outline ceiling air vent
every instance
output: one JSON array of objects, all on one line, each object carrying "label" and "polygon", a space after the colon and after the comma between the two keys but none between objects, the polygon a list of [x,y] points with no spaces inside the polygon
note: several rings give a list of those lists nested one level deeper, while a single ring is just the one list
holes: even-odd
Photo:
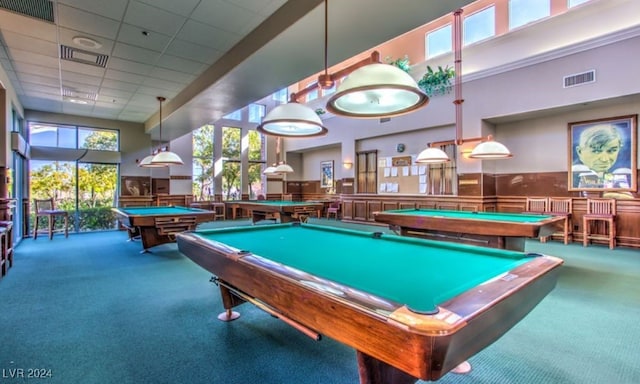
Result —
[{"label": "ceiling air vent", "polygon": [[54,21],[53,2],[49,0],[0,0],[0,8],[8,10],[15,13],[45,21],[53,23]]},{"label": "ceiling air vent", "polygon": [[589,83],[595,83],[595,70],[591,70],[582,73],[574,74],[563,77],[563,88],[567,88]]},{"label": "ceiling air vent", "polygon": [[108,57],[107,55],[97,54],[93,52],[82,50],[67,46],[61,44],[60,51],[61,59],[66,60],[97,66],[102,68],[106,68]]}]

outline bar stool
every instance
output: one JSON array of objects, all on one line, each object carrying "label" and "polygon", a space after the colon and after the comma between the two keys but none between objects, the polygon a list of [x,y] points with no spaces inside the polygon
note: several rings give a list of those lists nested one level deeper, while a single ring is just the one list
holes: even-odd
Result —
[{"label": "bar stool", "polygon": [[[610,250],[614,249],[616,244],[616,200],[604,198],[589,198],[587,201],[587,212],[583,217],[583,246],[587,246],[591,240],[608,240]],[[600,222],[605,227],[596,233],[592,232],[592,223],[599,227]]]},{"label": "bar stool", "polygon": [[49,235],[49,239],[52,239],[55,231],[55,219],[60,218],[64,219],[64,230],[65,238],[68,237],[68,212],[63,210],[57,210],[54,206],[54,201],[51,197],[50,199],[34,199],[34,206],[36,214],[34,229],[34,240],[37,239],[38,232],[45,232],[45,230],[39,230],[40,219],[47,218],[48,222],[48,227],[46,231]]}]

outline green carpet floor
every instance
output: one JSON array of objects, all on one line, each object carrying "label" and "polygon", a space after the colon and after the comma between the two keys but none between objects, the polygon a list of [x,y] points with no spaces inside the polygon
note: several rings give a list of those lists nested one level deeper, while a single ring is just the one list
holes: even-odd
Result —
[{"label": "green carpet floor", "polygon": [[[126,233],[113,231],[34,240],[26,238],[15,250],[15,265],[0,282],[0,383],[40,382],[70,384],[150,383],[267,384],[303,383],[352,384],[359,382],[354,350],[327,338],[317,343],[249,304],[239,307],[242,317],[235,322],[223,323],[215,318],[222,308],[217,288],[209,282],[210,275],[178,252],[175,243],[154,247],[152,253],[140,254],[141,243],[127,241]],[[495,343],[471,359],[473,370],[468,375],[447,374],[439,383],[566,383],[639,384],[640,377],[640,251],[621,248],[613,251],[601,246],[587,247],[530,241],[526,250],[562,257],[565,261],[557,288],[522,321]],[[29,369],[50,369],[51,377],[40,379],[14,378],[20,368],[26,377]],[[385,228],[322,220],[312,222],[379,231]],[[204,225],[211,227],[230,224],[218,222]],[[248,225],[249,221],[237,221],[234,225]]]}]

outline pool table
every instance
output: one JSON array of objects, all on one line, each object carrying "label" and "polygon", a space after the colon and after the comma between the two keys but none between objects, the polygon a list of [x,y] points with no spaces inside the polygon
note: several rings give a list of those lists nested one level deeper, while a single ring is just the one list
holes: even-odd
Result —
[{"label": "pool table", "polygon": [[162,244],[175,242],[175,233],[195,228],[198,223],[210,221],[214,220],[214,212],[202,209],[177,206],[145,206],[143,207],[129,207],[111,208],[120,223],[120,224],[128,230],[130,239],[140,237],[143,247],[143,252],[147,252],[152,247]]},{"label": "pool table", "polygon": [[232,219],[236,218],[236,212],[238,208],[244,209],[251,212],[253,224],[259,221],[268,219],[277,220],[279,219],[281,223],[286,223],[294,221],[299,221],[300,216],[307,216],[312,212],[317,214],[317,217],[321,217],[321,213],[324,206],[323,203],[315,202],[303,202],[275,200],[237,200],[224,202],[232,208]]},{"label": "pool table", "polygon": [[401,235],[418,237],[512,250],[524,251],[525,238],[536,238],[550,235],[564,227],[564,217],[555,215],[464,211],[424,209],[403,209],[374,212],[374,221],[388,224],[390,228]]},{"label": "pool table", "polygon": [[233,308],[245,302],[250,302],[315,339],[324,335],[355,348],[361,383],[414,383],[418,380],[437,380],[495,341],[523,318],[554,288],[562,261],[556,257],[386,234],[365,232],[300,223],[267,225],[184,232],[177,235],[178,248],[185,255],[213,275],[219,287],[225,311],[218,318],[227,321],[240,316]]}]

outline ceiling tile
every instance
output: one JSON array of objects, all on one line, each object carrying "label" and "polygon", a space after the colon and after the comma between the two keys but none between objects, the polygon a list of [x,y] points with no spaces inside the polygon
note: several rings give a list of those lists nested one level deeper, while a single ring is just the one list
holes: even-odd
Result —
[{"label": "ceiling tile", "polygon": [[120,43],[116,43],[113,53],[113,56],[135,62],[151,65],[155,63],[159,56],[160,56],[161,52],[142,48],[126,44]]},{"label": "ceiling tile", "polygon": [[240,36],[202,23],[190,19],[183,27],[177,35],[177,38],[197,44],[224,51],[228,50],[232,46],[240,39]]},{"label": "ceiling tile", "polygon": [[[118,36],[118,40],[121,42],[159,52],[164,51],[171,40],[171,37],[155,32],[149,32],[142,28],[128,24],[123,24]],[[146,35],[142,33],[146,31]]]},{"label": "ceiling tile", "polygon": [[33,74],[17,73],[17,78],[22,82],[26,82],[45,85],[55,87],[60,87],[60,81],[58,77],[50,77],[35,75]]},{"label": "ceiling tile", "polygon": [[240,34],[243,26],[253,18],[254,14],[246,9],[222,0],[211,0],[199,4],[191,18],[219,29],[237,34]]},{"label": "ceiling tile", "polygon": [[179,57],[165,54],[161,56],[157,63],[158,66],[167,69],[193,74],[197,76],[206,69],[207,65],[197,62],[183,59]]},{"label": "ceiling tile", "polygon": [[134,84],[122,81],[108,79],[104,79],[102,83],[102,87],[129,92],[134,92],[138,89],[139,85],[138,84]]},{"label": "ceiling tile", "polygon": [[74,72],[62,71],[63,84],[69,82],[74,82],[94,86],[99,86],[102,81],[101,77],[92,76]]},{"label": "ceiling tile", "polygon": [[117,20],[121,19],[127,6],[128,0],[110,0],[106,1],[100,0],[58,0],[58,4],[63,4],[75,8],[102,16]]},{"label": "ceiling tile", "polygon": [[113,69],[125,72],[128,72],[143,75],[148,75],[152,71],[154,67],[152,65],[135,62],[115,57],[110,57],[108,65],[108,69]]},{"label": "ceiling tile", "polygon": [[213,48],[191,43],[180,39],[174,39],[169,45],[165,52],[172,55],[199,62],[208,64],[212,64],[222,56],[223,52],[217,50]]},{"label": "ceiling tile", "polygon": [[47,56],[39,54],[34,52],[30,52],[14,48],[11,51],[11,57],[14,63],[15,69],[21,63],[25,63],[34,64],[47,67],[54,68],[59,68],[59,60],[57,56]]},{"label": "ceiling tile", "polygon": [[145,77],[144,76],[128,72],[125,72],[111,69],[107,69],[105,76],[106,79],[109,79],[122,81],[135,84],[140,84],[144,81]]},{"label": "ceiling tile", "polygon": [[187,19],[182,16],[136,1],[132,1],[129,5],[124,18],[125,23],[133,25],[169,36],[174,36]]},{"label": "ceiling tile", "polygon": [[150,77],[145,80],[140,88],[140,92],[142,92],[141,90],[146,87],[151,87],[166,90],[175,91],[177,92],[184,88],[188,83],[180,83],[167,80],[159,79]]},{"label": "ceiling tile", "polygon": [[117,101],[121,102],[124,100],[128,101],[132,96],[134,92],[129,92],[121,90],[108,88],[102,86],[99,91],[98,99],[103,101],[116,99]]},{"label": "ceiling tile", "polygon": [[157,67],[159,68],[154,68],[154,70],[150,73],[150,77],[158,79],[173,81],[179,83],[187,84],[195,80],[196,76],[182,72],[174,71]]},{"label": "ceiling tile", "polygon": [[60,87],[50,86],[45,85],[36,83],[22,82],[23,90],[27,93],[32,93],[32,92],[56,95],[61,96]]},{"label": "ceiling tile", "polygon": [[118,21],[74,8],[60,4],[58,6],[58,24],[63,27],[79,31],[83,31],[92,35],[105,37],[111,39],[115,39],[120,25]]},{"label": "ceiling tile", "polygon": [[142,3],[148,4],[176,14],[188,17],[193,13],[195,8],[201,0],[182,0],[178,1],[174,0],[138,0]]},{"label": "ceiling tile", "polygon": [[38,65],[29,63],[19,62],[12,62],[14,70],[21,73],[25,73],[50,77],[54,77],[59,78],[59,69],[52,67],[45,67]]},{"label": "ceiling tile", "polygon": [[170,90],[152,86],[147,86],[141,85],[137,91],[137,95],[144,97],[151,97],[153,98],[158,96],[162,96],[168,99],[175,97],[175,95],[179,92]]},{"label": "ceiling tile", "polygon": [[58,56],[58,45],[54,42],[40,39],[21,34],[14,33],[9,31],[3,31],[2,36],[6,45],[10,49],[18,49],[26,51],[33,52],[49,56]]}]

